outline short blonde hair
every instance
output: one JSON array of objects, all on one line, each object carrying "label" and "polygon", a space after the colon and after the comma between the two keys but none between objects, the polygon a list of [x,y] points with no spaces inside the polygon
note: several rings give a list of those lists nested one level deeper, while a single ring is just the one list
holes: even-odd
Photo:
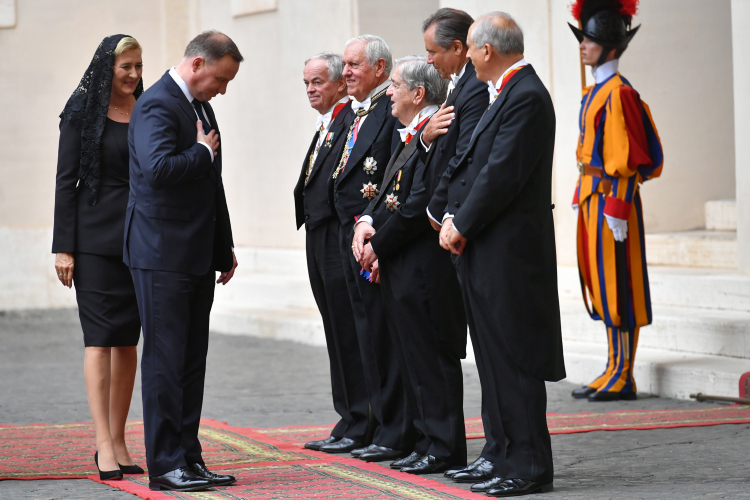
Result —
[{"label": "short blonde hair", "polygon": [[120,55],[126,51],[133,49],[138,49],[142,54],[142,48],[138,41],[131,37],[123,37],[118,43],[115,49],[115,57]]}]

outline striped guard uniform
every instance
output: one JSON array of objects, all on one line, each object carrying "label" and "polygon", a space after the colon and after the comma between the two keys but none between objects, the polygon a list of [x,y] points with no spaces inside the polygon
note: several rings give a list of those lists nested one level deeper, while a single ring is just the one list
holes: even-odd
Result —
[{"label": "striped guard uniform", "polygon": [[[662,171],[663,153],[659,137],[648,107],[626,79],[610,69],[610,75],[595,74],[598,84],[584,89],[580,117],[580,135],[577,152],[580,175],[572,204],[578,205],[577,244],[578,263],[584,301],[592,319],[602,321],[606,324],[609,347],[609,358],[604,373],[588,386],[600,391],[636,393],[633,369],[639,328],[652,322],[652,314],[646,262],[643,217],[639,187],[644,181],[658,177]],[[618,310],[618,296],[616,278],[615,239],[604,215],[628,221],[626,244],[630,296],[626,318],[629,332],[620,334],[622,311]],[[616,64],[609,66],[616,71]]]}]

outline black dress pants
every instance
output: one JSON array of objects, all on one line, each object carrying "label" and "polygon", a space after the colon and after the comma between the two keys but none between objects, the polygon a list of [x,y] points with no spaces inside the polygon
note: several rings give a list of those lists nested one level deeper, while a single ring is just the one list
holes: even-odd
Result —
[{"label": "black dress pants", "polygon": [[308,272],[312,290],[323,321],[330,366],[332,392],[334,408],[341,418],[331,433],[333,437],[339,439],[346,437],[358,442],[365,442],[369,420],[369,403],[362,365],[359,355],[360,350],[354,318],[339,248],[339,238],[340,226],[337,219],[331,217],[328,221],[306,232],[306,248]]},{"label": "black dress pants", "polygon": [[474,348],[478,364],[481,356],[485,375],[482,384],[483,401],[489,417],[491,434],[495,444],[494,473],[496,477],[517,478],[545,483],[553,481],[553,468],[551,442],[546,420],[546,405],[547,399],[545,382],[528,375],[502,345],[503,324],[496,324],[491,308],[492,298],[481,295],[472,285],[472,277],[486,275],[486,266],[472,254],[471,241],[461,256],[456,260],[458,273],[460,277],[476,331]]},{"label": "black dress pants", "polygon": [[340,251],[359,340],[360,354],[372,413],[377,423],[372,442],[377,445],[404,451],[412,451],[417,437],[408,406],[404,384],[394,350],[393,339],[387,323],[380,285],[370,282],[360,275],[361,265],[355,260],[351,250],[354,220],[351,224],[342,225],[339,237]]},{"label": "black dress pants", "polygon": [[203,463],[198,433],[202,408],[209,333],[209,317],[214,297],[215,275],[213,271],[201,276],[170,272],[136,269],[131,269],[137,297],[143,332],[143,350],[141,364],[144,428],[147,466],[150,476],[157,476],[192,463]]},{"label": "black dress pants", "polygon": [[467,449],[463,408],[463,379],[461,358],[465,356],[466,338],[466,322],[459,286],[448,254],[438,246],[433,235],[413,241],[402,253],[380,260],[381,287],[392,330],[396,332],[398,357],[402,374],[407,383],[407,395],[412,404],[416,427],[422,435],[414,450],[421,455],[431,455],[455,465],[466,465]]},{"label": "black dress pants", "polygon": [[[470,336],[475,354],[475,360],[478,371],[482,393],[481,406],[481,415],[485,439],[485,444],[480,455],[484,459],[494,462],[497,451],[491,430],[491,422],[486,402],[487,400],[484,394],[486,386],[488,387],[487,377],[484,360],[478,351],[479,342],[477,338],[475,326],[471,308],[466,291],[466,287],[462,284],[461,274],[456,271],[461,290],[468,326]],[[454,266],[458,267],[458,260],[462,257],[452,254],[451,256]]]}]

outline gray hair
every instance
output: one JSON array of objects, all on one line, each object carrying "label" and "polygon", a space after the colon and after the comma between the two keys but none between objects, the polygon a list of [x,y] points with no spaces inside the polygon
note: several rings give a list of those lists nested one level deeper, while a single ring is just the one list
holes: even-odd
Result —
[{"label": "gray hair", "polygon": [[[496,51],[503,54],[523,54],[524,48],[523,32],[516,22],[509,14],[502,12],[493,12],[488,14],[478,21],[470,35],[474,44],[478,48],[488,44]],[[505,26],[497,26],[495,22],[498,17],[505,21]]]},{"label": "gray hair", "polygon": [[203,57],[207,64],[212,64],[228,54],[235,62],[242,62],[244,59],[235,43],[226,35],[215,30],[209,30],[203,32],[190,41],[185,50],[184,57]]},{"label": "gray hair", "polygon": [[457,9],[447,8],[441,8],[430,16],[423,22],[422,31],[426,32],[431,26],[435,25],[435,31],[433,43],[445,49],[449,49],[456,40],[460,41],[465,48],[467,45],[467,35],[470,27],[474,20],[468,13]]},{"label": "gray hair", "polygon": [[440,104],[445,101],[448,85],[448,81],[441,78],[440,74],[432,65],[427,63],[427,58],[423,56],[412,55],[401,58],[396,61],[396,68],[400,68],[400,77],[406,84],[409,90],[412,91],[421,85],[425,90],[425,99],[428,104]]},{"label": "gray hair", "polygon": [[379,59],[385,59],[385,75],[390,75],[393,68],[393,60],[391,51],[389,47],[383,39],[374,35],[365,34],[353,38],[346,42],[347,49],[352,44],[358,41],[363,41],[366,43],[365,48],[365,56],[371,66],[375,65]]},{"label": "gray hair", "polygon": [[329,76],[329,80],[332,82],[338,81],[343,75],[343,62],[342,55],[331,52],[322,52],[306,60],[304,64],[306,65],[313,60],[318,59],[326,61]]}]

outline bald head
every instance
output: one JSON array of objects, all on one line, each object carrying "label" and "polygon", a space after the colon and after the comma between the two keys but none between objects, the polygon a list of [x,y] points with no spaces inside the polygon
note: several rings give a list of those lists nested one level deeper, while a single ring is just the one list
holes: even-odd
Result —
[{"label": "bald head", "polygon": [[478,19],[471,27],[469,32],[469,36],[474,45],[478,48],[488,45],[496,52],[506,56],[519,55],[523,55],[524,49],[523,32],[516,22],[509,14],[502,12],[492,12]]}]

